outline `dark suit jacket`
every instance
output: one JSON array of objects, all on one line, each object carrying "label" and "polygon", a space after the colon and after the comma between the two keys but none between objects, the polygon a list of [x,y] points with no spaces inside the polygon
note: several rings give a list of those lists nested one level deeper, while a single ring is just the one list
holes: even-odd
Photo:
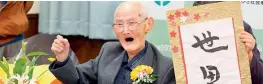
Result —
[{"label": "dark suit jacket", "polygon": [[[253,52],[253,57],[250,64],[250,68],[251,74],[252,84],[263,84],[263,79],[262,81],[263,77],[263,62],[261,58],[260,57],[260,53],[258,49],[257,48],[257,44],[256,44],[252,52]],[[252,30],[251,26],[244,21],[243,20],[244,26],[244,30],[252,35],[253,35],[254,38],[256,39],[254,35]]]},{"label": "dark suit jacket", "polygon": [[[52,73],[61,81],[66,84],[113,84],[116,76],[120,68],[124,55],[125,50],[124,50],[119,42],[109,42],[104,44],[99,54],[96,58],[95,60],[91,60],[83,64],[78,65],[74,65],[71,60],[65,60],[67,61],[65,65],[61,67],[55,68],[56,64],[52,63],[49,68]],[[159,76],[157,80],[153,83],[158,84],[175,84],[174,68],[173,67],[172,59],[164,56],[150,43],[149,42],[145,56],[142,58],[137,62],[135,64],[134,68],[139,65],[148,65],[154,68],[154,74],[158,75]]]}]

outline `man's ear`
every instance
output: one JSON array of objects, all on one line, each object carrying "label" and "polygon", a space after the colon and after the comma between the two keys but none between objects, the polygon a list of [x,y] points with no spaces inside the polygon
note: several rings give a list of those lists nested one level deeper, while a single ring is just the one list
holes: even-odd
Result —
[{"label": "man's ear", "polygon": [[145,29],[146,33],[150,32],[152,30],[154,22],[154,19],[152,17],[148,17],[146,21],[146,22],[145,26],[146,25]]}]

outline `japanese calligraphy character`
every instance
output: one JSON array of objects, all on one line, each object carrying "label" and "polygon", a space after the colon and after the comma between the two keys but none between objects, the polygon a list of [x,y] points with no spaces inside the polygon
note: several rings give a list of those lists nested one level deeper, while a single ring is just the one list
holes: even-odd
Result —
[{"label": "japanese calligraphy character", "polygon": [[[219,37],[215,36],[212,36],[211,38],[211,32],[209,31],[207,31],[208,35],[208,39],[204,33],[202,33],[202,34],[204,38],[204,40],[200,40],[197,36],[194,35],[194,37],[197,41],[197,43],[194,43],[192,46],[192,47],[197,48],[198,47],[202,47],[200,48],[206,52],[210,52],[211,53],[222,50],[227,50],[228,49],[228,45],[224,46],[220,46],[215,48],[207,49],[204,48],[204,44],[207,43],[208,45],[210,47],[214,46],[213,45],[213,40],[219,40]],[[210,41],[210,44],[208,44],[209,43]]]},{"label": "japanese calligraphy character", "polygon": [[[206,79],[210,79],[210,81],[206,83],[208,84],[212,84],[217,81],[219,80],[220,76],[220,74],[217,68],[217,67],[209,65],[207,67],[206,65],[207,70],[204,68],[206,67],[201,66],[200,68],[203,74],[205,80]],[[211,72],[213,71],[217,72],[215,73]]]}]

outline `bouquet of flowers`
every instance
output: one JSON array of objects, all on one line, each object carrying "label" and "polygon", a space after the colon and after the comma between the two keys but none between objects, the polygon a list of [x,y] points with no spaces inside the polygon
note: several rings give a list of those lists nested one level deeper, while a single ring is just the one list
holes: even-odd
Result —
[{"label": "bouquet of flowers", "polygon": [[[7,80],[6,81],[2,81],[3,78],[0,77],[0,84],[33,84],[37,84],[37,79],[47,71],[49,70],[47,70],[41,73],[39,77],[38,75],[38,78],[33,78],[33,74],[36,64],[35,64],[37,60],[40,56],[45,56],[49,55],[43,52],[31,52],[26,54],[26,44],[23,40],[22,43],[22,48],[20,50],[19,54],[10,60],[13,60],[13,63],[10,63],[14,65],[12,68],[10,65],[7,61],[5,57],[3,57],[3,61],[0,61],[0,68],[4,71],[7,76],[6,77]],[[28,57],[33,57],[33,59],[31,60],[28,59]],[[29,71],[26,71],[27,70]],[[13,73],[10,73],[11,72]]]},{"label": "bouquet of flowers", "polygon": [[138,66],[132,70],[131,74],[130,72],[130,77],[132,78],[130,78],[133,82],[133,84],[152,84],[154,80],[155,81],[157,78],[157,76],[153,74],[153,70],[152,67],[145,65],[140,65]]}]

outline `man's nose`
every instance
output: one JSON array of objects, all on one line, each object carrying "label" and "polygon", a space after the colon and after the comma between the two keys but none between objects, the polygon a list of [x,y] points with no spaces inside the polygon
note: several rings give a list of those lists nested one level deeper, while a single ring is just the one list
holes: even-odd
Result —
[{"label": "man's nose", "polygon": [[129,28],[130,27],[126,25],[126,26],[123,27],[123,33],[125,34],[129,34],[131,32]]}]

